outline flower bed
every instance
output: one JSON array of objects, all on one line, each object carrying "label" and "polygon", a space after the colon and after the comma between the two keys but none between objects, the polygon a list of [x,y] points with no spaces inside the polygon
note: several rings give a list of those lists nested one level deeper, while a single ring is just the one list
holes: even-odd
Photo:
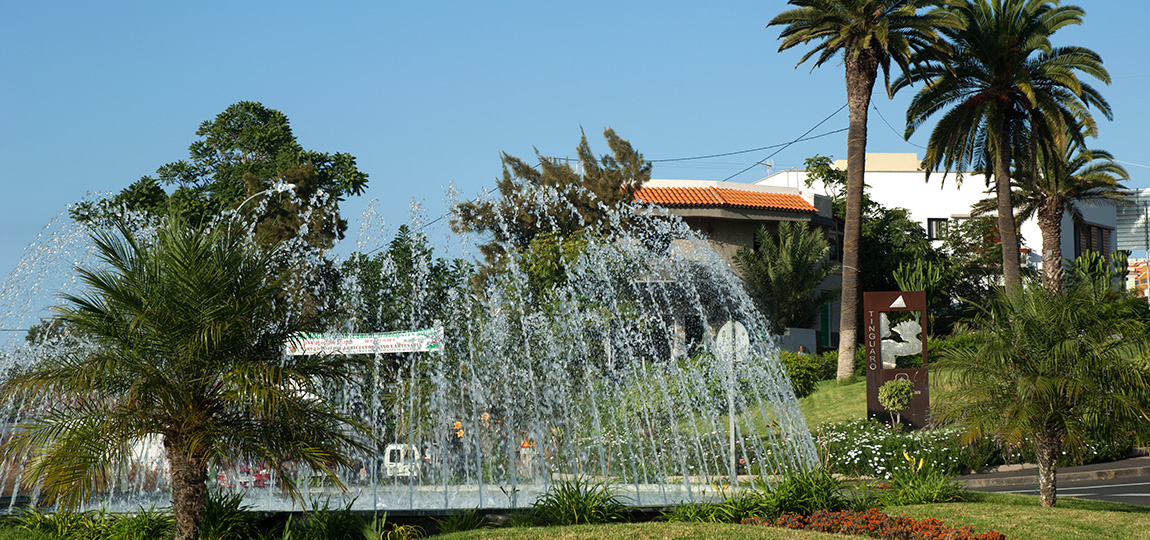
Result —
[{"label": "flower bed", "polygon": [[1005,540],[1005,535],[993,530],[983,533],[976,533],[969,527],[957,528],[946,526],[943,521],[932,518],[917,520],[903,516],[891,516],[875,508],[863,512],[851,510],[833,511],[820,510],[808,516],[796,514],[784,514],[774,521],[757,518],[749,518],[742,521],[743,524],[773,526],[794,529],[801,529],[840,534],[848,534],[888,540]]}]

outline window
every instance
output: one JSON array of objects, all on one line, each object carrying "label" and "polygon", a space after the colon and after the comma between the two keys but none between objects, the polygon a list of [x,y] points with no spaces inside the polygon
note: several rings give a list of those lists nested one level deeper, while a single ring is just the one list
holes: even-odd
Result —
[{"label": "window", "polygon": [[1098,253],[1104,256],[1108,256],[1111,250],[1111,241],[1113,229],[1105,227],[1083,223],[1075,225],[1075,237],[1074,256],[1076,257],[1086,252],[1091,251]]},{"label": "window", "polygon": [[942,240],[946,232],[947,218],[928,218],[927,223],[928,240]]}]

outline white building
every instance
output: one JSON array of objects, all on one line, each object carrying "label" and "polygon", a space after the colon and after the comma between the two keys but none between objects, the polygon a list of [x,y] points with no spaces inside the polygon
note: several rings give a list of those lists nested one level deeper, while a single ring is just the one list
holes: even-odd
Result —
[{"label": "white building", "polygon": [[[994,196],[983,174],[964,173],[960,183],[955,173],[932,173],[928,180],[920,165],[920,161],[915,153],[867,154],[865,179],[869,196],[875,201],[889,208],[906,208],[911,218],[922,225],[932,240],[937,240],[946,223],[970,217],[972,205],[980,200]],[[1069,213],[1063,215],[1061,244],[1063,257],[1072,258],[1088,250],[1107,254],[1115,249],[1116,209],[1112,203],[1089,203],[1077,205],[1083,216],[1083,223],[1075,225]],[[1035,218],[1023,223],[1020,228],[1023,263],[1040,270],[1042,262],[1042,237]],[[818,183],[806,188],[807,171],[790,170],[778,172],[755,183],[759,185],[785,186],[827,195],[827,188]],[[834,162],[837,168],[846,169],[845,159]]]}]

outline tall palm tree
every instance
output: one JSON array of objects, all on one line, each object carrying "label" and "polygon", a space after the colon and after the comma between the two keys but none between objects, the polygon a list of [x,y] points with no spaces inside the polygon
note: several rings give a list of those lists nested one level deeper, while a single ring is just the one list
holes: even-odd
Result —
[{"label": "tall palm tree", "polygon": [[894,62],[908,78],[911,58],[915,52],[933,46],[938,36],[938,29],[951,25],[948,13],[936,10],[921,11],[937,3],[933,0],[790,0],[788,4],[798,7],[777,15],[767,26],[782,25],[780,52],[798,45],[815,42],[815,46],[800,59],[799,65],[817,54],[815,68],[841,53],[844,64],[849,115],[847,161],[848,178],[844,228],[838,378],[843,379],[853,375],[860,293],[858,276],[868,111],[875,81],[880,67],[890,96],[890,66]]},{"label": "tall palm tree", "polygon": [[[916,58],[913,79],[926,82],[907,108],[907,138],[934,114],[945,110],[931,134],[923,165],[928,174],[941,168],[960,173],[972,167],[995,179],[999,232],[1002,245],[1004,286],[1012,292],[1021,288],[1018,236],[1010,194],[1012,161],[1017,148],[1029,148],[1032,156],[1071,126],[1082,126],[1083,131],[1072,135],[1080,141],[1084,132],[1094,133],[1096,126],[1089,109],[1095,107],[1109,119],[1112,115],[1109,105],[1094,88],[1079,79],[1080,72],[1109,84],[1109,76],[1096,52],[1080,47],[1053,47],[1049,38],[1059,29],[1082,22],[1084,11],[1076,6],[1062,5],[1056,0],[947,0],[948,9],[962,24],[941,31],[951,46],[922,51]],[[911,76],[894,81],[895,92],[911,83]]]},{"label": "tall palm tree", "polygon": [[92,345],[50,356],[6,384],[6,393],[39,396],[37,412],[7,445],[6,451],[29,456],[28,478],[37,479],[66,506],[75,507],[92,493],[105,490],[128,462],[133,442],[160,435],[171,472],[172,503],[180,539],[195,539],[205,505],[209,467],[244,460],[262,462],[275,469],[289,494],[299,495],[285,462],[293,460],[334,476],[335,468],[350,464],[347,452],[367,449],[364,428],[321,397],[320,385],[341,383],[351,375],[349,359],[318,356],[284,356],[284,343],[309,324],[283,297],[285,276],[276,274],[279,247],[253,245],[226,225],[191,227],[178,218],[163,221],[153,239],[140,238],[121,222],[114,231],[96,231],[92,235],[100,259],[107,266],[77,271],[88,292],[66,296],[58,318]]},{"label": "tall palm tree", "polygon": [[991,437],[1010,446],[1029,441],[1036,451],[1040,499],[1042,506],[1055,506],[1057,462],[1064,449],[1081,451],[1087,433],[1101,426],[1126,429],[1145,438],[1150,422],[1150,366],[1144,360],[1148,339],[1143,321],[1145,307],[1117,299],[1108,280],[1097,286],[1086,284],[1056,294],[1042,287],[1028,287],[1016,294],[1004,294],[973,323],[975,346],[947,349],[935,368],[954,370],[954,387],[940,396],[931,413],[940,421],[958,423],[969,438]]},{"label": "tall palm tree", "polygon": [[[1070,133],[1056,139],[1053,144],[1056,153],[1039,155],[1036,177],[1028,167],[1016,169],[1012,178],[1012,203],[1015,209],[1016,222],[1022,222],[1037,216],[1037,222],[1042,236],[1043,284],[1049,291],[1058,292],[1063,290],[1065,272],[1061,247],[1063,214],[1068,210],[1075,223],[1082,222],[1082,214],[1078,204],[1099,201],[1113,203],[1125,197],[1125,188],[1118,181],[1129,177],[1127,171],[1106,151],[1088,149]],[[986,200],[979,203],[975,209],[987,212],[994,208],[996,201]]]}]

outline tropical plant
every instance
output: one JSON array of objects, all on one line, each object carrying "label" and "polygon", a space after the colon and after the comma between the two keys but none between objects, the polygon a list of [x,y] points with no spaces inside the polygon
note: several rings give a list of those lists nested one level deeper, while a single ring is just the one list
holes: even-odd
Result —
[{"label": "tropical plant", "polygon": [[492,525],[479,513],[478,508],[460,512],[452,513],[440,518],[434,520],[441,534],[491,528]]},{"label": "tropical plant", "polygon": [[352,465],[348,452],[367,451],[366,428],[321,397],[323,386],[347,382],[358,363],[342,356],[284,356],[284,345],[296,332],[313,329],[314,320],[292,308],[282,293],[286,276],[274,271],[282,249],[272,244],[253,244],[227,223],[192,227],[178,217],[163,219],[152,238],[140,237],[121,222],[114,231],[97,230],[91,234],[99,258],[107,267],[77,270],[88,292],[66,296],[58,316],[92,344],[47,357],[6,384],[5,393],[29,392],[40,398],[36,411],[5,446],[6,451],[28,457],[28,478],[41,480],[47,493],[67,508],[75,508],[90,494],[105,490],[130,459],[132,443],[159,435],[171,470],[172,504],[180,538],[196,538],[207,500],[208,468],[240,460],[262,462],[274,470],[287,494],[299,495],[292,473],[283,465],[290,460],[330,476],[339,485],[336,468]]},{"label": "tropical plant", "polygon": [[907,138],[935,114],[944,111],[931,133],[923,163],[928,178],[932,171],[954,171],[960,176],[972,167],[995,181],[998,229],[1002,245],[1003,278],[1006,289],[1014,294],[1022,287],[1017,230],[1011,195],[1011,167],[1020,149],[1036,157],[1040,148],[1048,152],[1053,138],[1067,132],[1080,142],[1085,134],[1095,133],[1095,124],[1088,107],[1095,107],[1110,119],[1112,109],[1095,89],[1078,78],[1081,72],[1109,84],[1109,76],[1096,52],[1080,47],[1054,47],[1049,39],[1058,29],[1081,23],[1084,11],[1076,6],[1060,4],[1057,0],[949,0],[944,5],[959,24],[940,30],[950,46],[919,50],[912,73],[893,82],[895,92],[910,85],[912,81],[925,81],[925,85],[913,98],[907,112]]},{"label": "tropical plant", "polygon": [[773,234],[765,225],[756,232],[756,249],[740,247],[734,257],[734,262],[744,273],[753,296],[770,321],[773,331],[781,335],[786,327],[808,327],[814,324],[819,308],[834,297],[834,292],[818,289],[823,280],[838,271],[838,264],[827,259],[831,247],[820,229],[811,229],[807,222],[780,221],[777,227],[777,233]]},{"label": "tropical plant", "polygon": [[[1061,291],[1065,285],[1062,245],[1062,216],[1068,212],[1075,223],[1081,222],[1083,218],[1079,203],[1105,202],[1112,204],[1125,198],[1125,188],[1118,181],[1129,176],[1126,170],[1107,151],[1086,149],[1082,141],[1069,134],[1054,138],[1053,153],[1038,153],[1037,175],[1028,167],[1017,167],[1012,178],[1012,200],[1017,221],[1021,222],[1036,217],[1042,238],[1043,285],[1053,291]],[[992,213],[997,202],[991,200],[979,201],[974,210],[978,213]]]},{"label": "tropical plant", "polygon": [[1131,316],[1126,303],[1115,302],[1111,291],[1082,285],[1057,294],[1040,287],[1029,287],[1020,293],[1003,295],[983,312],[974,323],[975,346],[947,350],[937,368],[953,370],[954,389],[942,395],[933,412],[940,421],[957,423],[969,438],[992,437],[1009,445],[1031,442],[1036,452],[1040,498],[1043,507],[1056,504],[1056,468],[1063,449],[1081,453],[1091,429],[1104,425],[1112,428],[1123,426],[1144,437],[1150,422],[1150,366],[1140,359],[1148,342],[1144,319]]},{"label": "tropical plant", "polygon": [[962,500],[962,487],[942,470],[928,465],[925,458],[916,458],[905,452],[903,456],[907,463],[906,467],[895,468],[891,475],[889,483],[882,493],[883,505],[894,506],[948,502]]},{"label": "tropical plant", "polygon": [[606,483],[599,483],[577,477],[576,478],[551,484],[546,492],[533,503],[532,508],[536,522],[548,525],[570,525],[592,523],[604,523],[622,521],[624,517],[624,505],[611,491]]},{"label": "tropical plant", "polygon": [[813,42],[815,46],[801,57],[799,65],[817,54],[815,68],[841,53],[844,65],[849,113],[847,160],[847,185],[842,262],[843,268],[840,325],[838,379],[845,379],[854,373],[851,351],[855,348],[860,298],[858,270],[860,266],[859,245],[861,237],[868,111],[874,84],[880,67],[890,96],[890,64],[894,63],[910,78],[910,62],[916,52],[929,48],[936,42],[939,28],[950,25],[947,13],[939,10],[922,11],[934,4],[933,0],[791,0],[787,3],[797,7],[777,15],[767,26],[782,25],[780,51]]}]

